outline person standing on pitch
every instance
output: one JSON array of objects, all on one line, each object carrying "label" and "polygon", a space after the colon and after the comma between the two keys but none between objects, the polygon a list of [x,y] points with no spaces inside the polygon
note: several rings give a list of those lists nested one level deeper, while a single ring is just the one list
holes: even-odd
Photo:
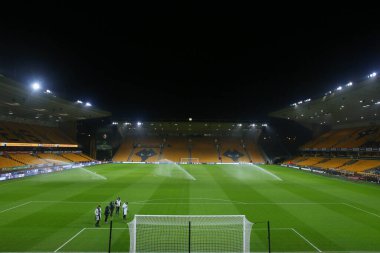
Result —
[{"label": "person standing on pitch", "polygon": [[128,210],[128,202],[127,202],[125,203],[124,203],[122,207],[123,211],[123,219],[126,220],[126,218]]},{"label": "person standing on pitch", "polygon": [[111,201],[109,205],[110,209],[110,215],[112,218],[113,214],[115,208],[115,204],[114,201]]},{"label": "person standing on pitch", "polygon": [[116,214],[119,215],[120,205],[121,207],[121,201],[119,196],[116,201]]},{"label": "person standing on pitch", "polygon": [[111,211],[110,212],[110,207],[107,205],[105,208],[105,214],[104,212],[105,218],[105,223],[107,223],[108,217],[110,215]]},{"label": "person standing on pitch", "polygon": [[96,222],[95,225],[97,227],[99,227],[99,223],[101,218],[101,208],[99,204],[95,210],[95,218]]}]

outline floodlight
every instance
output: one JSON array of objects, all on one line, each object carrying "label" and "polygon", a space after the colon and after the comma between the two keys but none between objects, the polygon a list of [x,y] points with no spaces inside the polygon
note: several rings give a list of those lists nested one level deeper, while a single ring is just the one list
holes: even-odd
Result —
[{"label": "floodlight", "polygon": [[189,121],[192,121],[192,118],[190,116]]},{"label": "floodlight", "polygon": [[81,100],[77,100],[76,103],[80,104],[84,104],[83,103]]},{"label": "floodlight", "polygon": [[236,125],[239,127],[241,127],[243,125],[240,123]]},{"label": "floodlight", "polygon": [[339,86],[339,88],[338,86],[336,90],[340,91],[341,89],[342,91],[342,86]]},{"label": "floodlight", "polygon": [[266,127],[269,126],[265,123],[261,125],[264,127]]},{"label": "floodlight", "polygon": [[52,93],[48,88],[45,92],[48,94],[51,94]]},{"label": "floodlight", "polygon": [[250,125],[251,127],[255,127],[257,125],[253,123],[253,124]]},{"label": "floodlight", "polygon": [[85,105],[87,107],[91,107],[92,105],[90,102],[86,102]]},{"label": "floodlight", "polygon": [[137,126],[141,126],[143,124],[141,122],[137,122]]},{"label": "floodlight", "polygon": [[347,87],[350,86],[354,85],[352,84],[354,83],[350,82],[346,84]]},{"label": "floodlight", "polygon": [[34,84],[33,82],[31,86],[32,88],[32,89],[36,91],[40,89],[41,87],[40,83],[38,82],[34,82]]},{"label": "floodlight", "polygon": [[376,76],[377,74],[378,73],[375,72],[371,73],[368,77],[368,78],[372,78]]}]

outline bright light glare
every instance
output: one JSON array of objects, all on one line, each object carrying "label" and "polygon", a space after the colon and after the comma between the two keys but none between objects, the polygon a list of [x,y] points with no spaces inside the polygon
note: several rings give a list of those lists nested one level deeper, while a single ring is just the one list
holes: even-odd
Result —
[{"label": "bright light glare", "polygon": [[143,124],[141,122],[137,122],[137,126],[141,126]]},{"label": "bright light glare", "polygon": [[339,86],[339,88],[338,86],[336,90],[340,91],[341,89],[342,91],[342,86]]},{"label": "bright light glare", "polygon": [[83,103],[81,100],[77,100],[76,103],[80,104],[84,104]]},{"label": "bright light glare", "polygon": [[352,84],[354,83],[350,82],[345,85],[348,87],[354,85]]},{"label": "bright light glare", "polygon": [[91,103],[87,102],[85,104],[86,107],[91,107],[93,105]]},{"label": "bright light glare", "polygon": [[46,93],[51,94],[52,92],[50,90],[46,90]]},{"label": "bright light glare", "polygon": [[240,123],[236,125],[239,127],[241,127],[243,125]]},{"label": "bright light glare", "polygon": [[374,72],[372,73],[367,77],[371,78],[376,76],[377,74],[378,73]]},{"label": "bright light glare", "polygon": [[269,126],[265,123],[261,125],[264,127],[266,127]]},{"label": "bright light glare", "polygon": [[35,90],[39,90],[41,87],[40,83],[36,82],[35,81],[32,85],[32,89]]},{"label": "bright light glare", "polygon": [[189,121],[192,121],[192,118],[190,116]]}]

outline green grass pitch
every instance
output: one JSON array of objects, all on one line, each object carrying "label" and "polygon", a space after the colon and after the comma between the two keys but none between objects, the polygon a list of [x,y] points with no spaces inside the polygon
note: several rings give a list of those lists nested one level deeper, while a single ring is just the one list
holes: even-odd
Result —
[{"label": "green grass pitch", "polygon": [[[129,252],[129,235],[127,223],[133,218],[133,214],[171,214],[216,215],[244,214],[251,222],[271,220],[272,252],[380,252],[380,186],[371,184],[354,182],[318,175],[278,166],[262,165],[262,169],[249,165],[182,165],[196,180],[192,180],[190,176],[174,165],[134,164],[107,164],[43,175],[0,183],[0,252],[105,252],[108,248],[108,225],[102,221],[100,230],[94,227],[94,208],[100,203],[104,211],[105,204],[119,196],[129,202],[129,212],[127,222],[123,221],[121,217],[114,217],[112,252]],[[265,224],[258,224],[253,226],[251,237],[251,250],[256,253],[267,250],[266,241]]]}]

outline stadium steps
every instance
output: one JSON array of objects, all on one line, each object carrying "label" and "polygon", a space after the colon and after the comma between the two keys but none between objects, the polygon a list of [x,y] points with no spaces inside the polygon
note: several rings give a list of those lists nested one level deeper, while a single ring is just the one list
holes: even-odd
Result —
[{"label": "stadium steps", "polygon": [[131,150],[129,155],[127,161],[131,161],[132,156],[133,157],[135,149],[137,148],[133,147],[132,150]]},{"label": "stadium steps", "polygon": [[250,152],[248,152],[246,143],[244,141],[242,145],[242,146],[245,154],[248,158],[250,162],[253,162],[252,156],[251,156]]},{"label": "stadium steps", "polygon": [[23,162],[8,155],[7,158],[19,163],[24,164],[22,165],[27,165],[27,164]]}]

